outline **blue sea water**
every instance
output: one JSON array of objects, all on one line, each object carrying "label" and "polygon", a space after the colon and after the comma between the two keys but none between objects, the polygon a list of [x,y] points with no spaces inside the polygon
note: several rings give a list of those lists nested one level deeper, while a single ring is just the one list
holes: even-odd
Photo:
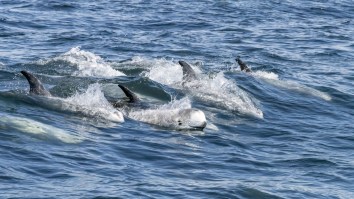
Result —
[{"label": "blue sea water", "polygon": [[[354,198],[354,6],[353,1],[290,1],[223,0],[217,1],[115,1],[7,0],[0,0],[0,198]],[[204,111],[208,124],[203,131],[178,130],[164,126],[163,121],[153,124],[143,122],[165,111],[192,107]],[[106,100],[125,97],[118,87],[118,83],[126,85],[153,108],[153,116],[143,109],[126,110],[113,108]],[[28,83],[21,74],[22,70],[30,71],[38,77],[54,97],[30,96]],[[179,59],[191,64],[199,78],[190,85],[182,84],[182,70],[178,64]],[[248,74],[240,70],[235,59],[238,55],[254,71]],[[116,120],[118,110],[125,114],[125,121],[121,123]]]}]

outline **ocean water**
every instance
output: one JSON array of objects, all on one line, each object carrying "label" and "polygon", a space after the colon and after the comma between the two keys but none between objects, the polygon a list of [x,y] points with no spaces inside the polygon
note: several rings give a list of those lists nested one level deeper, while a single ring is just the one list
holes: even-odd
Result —
[{"label": "ocean water", "polygon": [[[147,1],[76,1],[0,0],[0,198],[258,198],[354,198],[354,3],[346,0],[332,1],[255,1],[166,1],[155,0]],[[178,110],[192,108],[204,111],[208,126],[202,131],[180,130],[168,125],[165,115]],[[117,84],[125,85],[138,95],[145,106],[115,109],[109,101],[126,99]],[[28,81],[20,74],[23,69],[36,75],[53,96],[49,97],[30,95]],[[183,74],[178,60],[188,61],[196,72],[198,79],[183,84]],[[238,55],[254,71],[248,74],[240,70],[235,59]],[[145,122],[154,117],[158,118],[152,124]],[[124,114],[124,123],[119,117]]]}]

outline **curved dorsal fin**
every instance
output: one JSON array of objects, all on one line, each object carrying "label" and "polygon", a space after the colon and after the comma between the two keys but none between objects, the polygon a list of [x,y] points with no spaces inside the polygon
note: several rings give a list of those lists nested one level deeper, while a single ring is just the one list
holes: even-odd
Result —
[{"label": "curved dorsal fin", "polygon": [[135,94],[127,88],[125,86],[118,84],[118,85],[125,94],[129,99],[129,102],[132,103],[140,101],[140,99],[135,95],[137,94]]},{"label": "curved dorsal fin", "polygon": [[251,72],[251,71],[245,63],[243,62],[242,61],[239,56],[236,58],[236,60],[239,65],[241,69],[241,71],[250,72]]},{"label": "curved dorsal fin", "polygon": [[181,61],[177,62],[181,65],[183,72],[183,80],[187,81],[191,81],[192,80],[197,79],[196,73],[195,72],[189,64],[184,61]]},{"label": "curved dorsal fin", "polygon": [[30,86],[30,94],[40,95],[47,96],[51,96],[51,94],[46,90],[42,84],[39,79],[32,74],[26,71],[21,71],[21,72],[26,78]]}]

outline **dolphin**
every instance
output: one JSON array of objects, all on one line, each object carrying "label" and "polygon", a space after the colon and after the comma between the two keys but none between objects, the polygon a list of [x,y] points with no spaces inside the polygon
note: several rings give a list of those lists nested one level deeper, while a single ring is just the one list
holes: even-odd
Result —
[{"label": "dolphin", "polygon": [[46,90],[44,86],[42,84],[40,80],[32,74],[26,71],[21,71],[21,72],[26,78],[27,79],[30,86],[30,94],[40,95],[45,96],[51,96],[50,92]]},{"label": "dolphin", "polygon": [[[163,109],[142,108],[138,109],[130,109],[127,114],[127,116],[133,119],[147,123],[170,128],[181,130],[202,130],[207,126],[206,118],[204,112],[198,109],[193,108],[181,109]],[[131,91],[126,87],[120,84],[118,85],[128,98],[129,99],[128,104],[138,104],[145,105],[141,101],[136,94]],[[117,103],[113,105],[117,108]]]},{"label": "dolphin", "polygon": [[239,56],[235,59],[236,61],[239,65],[241,69],[241,71],[243,71],[248,72],[246,73],[252,72],[251,69],[249,69],[247,65],[241,60]]},{"label": "dolphin", "polygon": [[[59,104],[59,108],[65,110],[69,108],[70,110],[68,111],[73,111],[74,108],[74,112],[82,112],[85,114],[92,115],[100,115],[106,119],[117,122],[124,122],[124,119],[123,114],[112,107],[113,112],[108,110],[107,111],[105,107],[90,107],[89,111],[87,110],[79,104],[72,104],[68,103],[68,99],[65,99],[52,97],[51,93],[45,89],[45,88],[42,84],[39,79],[32,74],[26,71],[21,71],[21,72],[26,78],[27,79],[30,86],[30,90],[29,93],[35,95],[48,97],[51,99],[47,99],[41,102],[41,105],[46,104],[50,104],[51,107],[55,105],[55,103],[50,103],[55,101],[58,102],[58,101],[67,103],[68,104],[64,106],[60,105]],[[106,104],[110,105],[108,102]]]},{"label": "dolphin", "polygon": [[[190,94],[194,97],[206,102],[210,103],[210,102],[222,107],[233,110],[250,114],[263,119],[263,114],[261,110],[257,108],[250,98],[248,97],[246,93],[237,87],[226,81],[221,82],[219,81],[214,81],[210,78],[197,77],[196,73],[189,64],[184,61],[179,61],[178,63],[182,68],[183,74],[182,85],[186,90]],[[237,59],[242,65],[241,69],[247,72],[252,72],[238,57]],[[217,85],[219,82],[227,85]],[[237,91],[238,95],[234,95]],[[215,87],[220,89],[215,90]]]},{"label": "dolphin", "polygon": [[34,136],[38,136],[39,137],[37,138],[58,140],[63,142],[72,144],[81,142],[85,139],[83,137],[76,135],[72,133],[56,127],[37,121],[22,116],[20,117],[12,116],[0,115],[0,127],[5,129],[8,130],[17,130],[17,131],[30,134]]}]

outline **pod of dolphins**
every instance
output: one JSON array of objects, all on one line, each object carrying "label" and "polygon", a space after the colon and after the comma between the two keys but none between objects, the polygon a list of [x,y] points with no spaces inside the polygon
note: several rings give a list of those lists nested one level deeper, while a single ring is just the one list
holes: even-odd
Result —
[{"label": "pod of dolphins", "polygon": [[[169,110],[161,110],[157,111],[153,109],[145,108],[147,106],[138,106],[142,103],[138,96],[126,87],[120,84],[118,84],[119,87],[124,93],[129,100],[124,102],[120,101],[116,101],[110,102],[114,108],[118,109],[123,106],[140,107],[144,107],[143,112],[136,111],[132,111],[126,114],[125,116],[139,121],[152,124],[179,130],[202,130],[206,127],[207,123],[206,118],[204,112],[198,109],[194,108],[181,109]],[[39,79],[31,73],[27,71],[21,71],[21,72],[27,80],[29,84],[30,88],[29,93],[35,95],[50,97],[53,95],[44,87]],[[179,65],[182,67],[183,73],[183,83],[197,79],[196,73],[188,63],[184,61],[178,61]],[[243,63],[238,56],[235,61],[240,65],[241,71],[247,72],[251,72],[251,71],[244,62]],[[124,118],[122,118],[121,122],[124,122]]]}]

